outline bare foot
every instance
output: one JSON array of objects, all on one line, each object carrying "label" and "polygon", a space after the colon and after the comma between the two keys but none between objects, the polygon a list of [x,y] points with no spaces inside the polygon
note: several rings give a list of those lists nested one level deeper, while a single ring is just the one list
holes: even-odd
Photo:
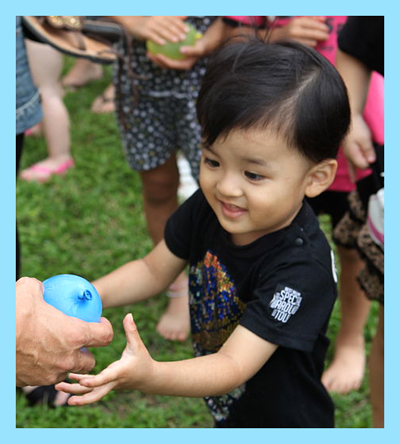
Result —
[{"label": "bare foot", "polygon": [[103,69],[101,65],[82,59],[78,59],[74,65],[71,69],[62,80],[63,87],[69,90],[73,91],[79,88],[84,86],[92,81],[100,79],[103,77]]},{"label": "bare foot", "polygon": [[115,108],[115,89],[113,85],[109,85],[106,89],[101,95],[96,98],[92,104],[91,109],[92,112],[98,114],[106,114],[114,112]]},{"label": "bare foot", "polygon": [[186,277],[185,279],[172,284],[169,290],[171,296],[169,299],[169,304],[165,312],[158,323],[156,329],[165,339],[172,340],[184,341],[187,337],[190,330],[189,302],[188,297],[188,281]]},{"label": "bare foot", "polygon": [[336,392],[341,394],[345,394],[352,390],[357,390],[361,385],[363,379],[365,368],[365,350],[363,337],[353,341],[349,341],[345,342],[338,337],[336,344],[334,359],[332,363],[322,375],[322,382],[327,390],[331,392]]},{"label": "bare foot", "polygon": [[48,158],[29,167],[21,172],[20,176],[22,180],[25,180],[29,182],[35,181],[41,183],[47,182],[54,174],[59,175],[65,174],[67,170],[74,167],[74,161],[70,155],[62,155],[55,158]]}]

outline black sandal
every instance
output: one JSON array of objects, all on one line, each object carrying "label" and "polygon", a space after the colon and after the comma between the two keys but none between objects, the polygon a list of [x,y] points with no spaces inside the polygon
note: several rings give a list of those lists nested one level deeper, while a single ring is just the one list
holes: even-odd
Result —
[{"label": "black sandal", "polygon": [[[70,56],[84,58],[96,63],[105,64],[111,64],[117,60],[117,55],[112,45],[123,35],[122,27],[116,24],[103,22],[101,23],[94,21],[85,21],[84,16],[22,16],[22,22],[28,37],[43,43],[49,44],[58,50]],[[112,40],[106,40],[105,36]]]},{"label": "black sandal", "polygon": [[[59,407],[54,404],[56,398],[59,391],[56,390],[54,385],[48,385],[46,386],[40,386],[35,388],[31,391],[29,393],[25,393],[25,396],[28,402],[28,405],[32,407],[33,406],[41,404],[42,405],[46,405],[51,408]],[[68,406],[67,401],[64,403],[59,406]]]}]

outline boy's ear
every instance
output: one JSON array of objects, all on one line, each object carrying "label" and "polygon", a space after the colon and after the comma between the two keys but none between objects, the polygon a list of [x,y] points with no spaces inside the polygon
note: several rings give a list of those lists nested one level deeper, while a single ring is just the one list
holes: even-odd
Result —
[{"label": "boy's ear", "polygon": [[337,161],[334,159],[326,159],[317,164],[312,167],[308,173],[307,181],[307,185],[305,191],[305,195],[310,198],[317,196],[327,189],[332,183],[335,177],[337,169]]}]

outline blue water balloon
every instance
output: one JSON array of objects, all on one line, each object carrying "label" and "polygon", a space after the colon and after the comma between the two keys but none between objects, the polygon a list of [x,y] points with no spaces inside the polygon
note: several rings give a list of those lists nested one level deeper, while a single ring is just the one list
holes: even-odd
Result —
[{"label": "blue water balloon", "polygon": [[88,281],[80,276],[68,274],[64,274],[51,277],[43,281],[44,289],[44,300],[48,303],[67,315],[76,317],[87,322],[99,322],[102,311],[102,304],[100,296],[94,286]]}]

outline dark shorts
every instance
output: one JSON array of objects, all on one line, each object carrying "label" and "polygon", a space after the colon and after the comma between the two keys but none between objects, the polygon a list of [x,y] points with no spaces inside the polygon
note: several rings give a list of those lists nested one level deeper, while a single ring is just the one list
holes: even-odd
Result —
[{"label": "dark shorts", "polygon": [[196,103],[195,99],[168,97],[156,97],[141,95],[136,105],[127,115],[128,124],[127,128],[120,124],[120,129],[124,148],[128,163],[133,170],[140,171],[146,171],[154,169],[164,164],[174,151],[180,150],[189,162],[193,176],[197,178],[199,173],[201,132],[196,113]]},{"label": "dark shorts", "polygon": [[331,191],[329,190],[324,192],[320,195],[314,198],[306,198],[308,202],[314,211],[317,215],[326,214],[331,216],[332,229],[334,229],[338,223],[349,209],[348,198],[349,193],[345,192],[335,191]]}]

